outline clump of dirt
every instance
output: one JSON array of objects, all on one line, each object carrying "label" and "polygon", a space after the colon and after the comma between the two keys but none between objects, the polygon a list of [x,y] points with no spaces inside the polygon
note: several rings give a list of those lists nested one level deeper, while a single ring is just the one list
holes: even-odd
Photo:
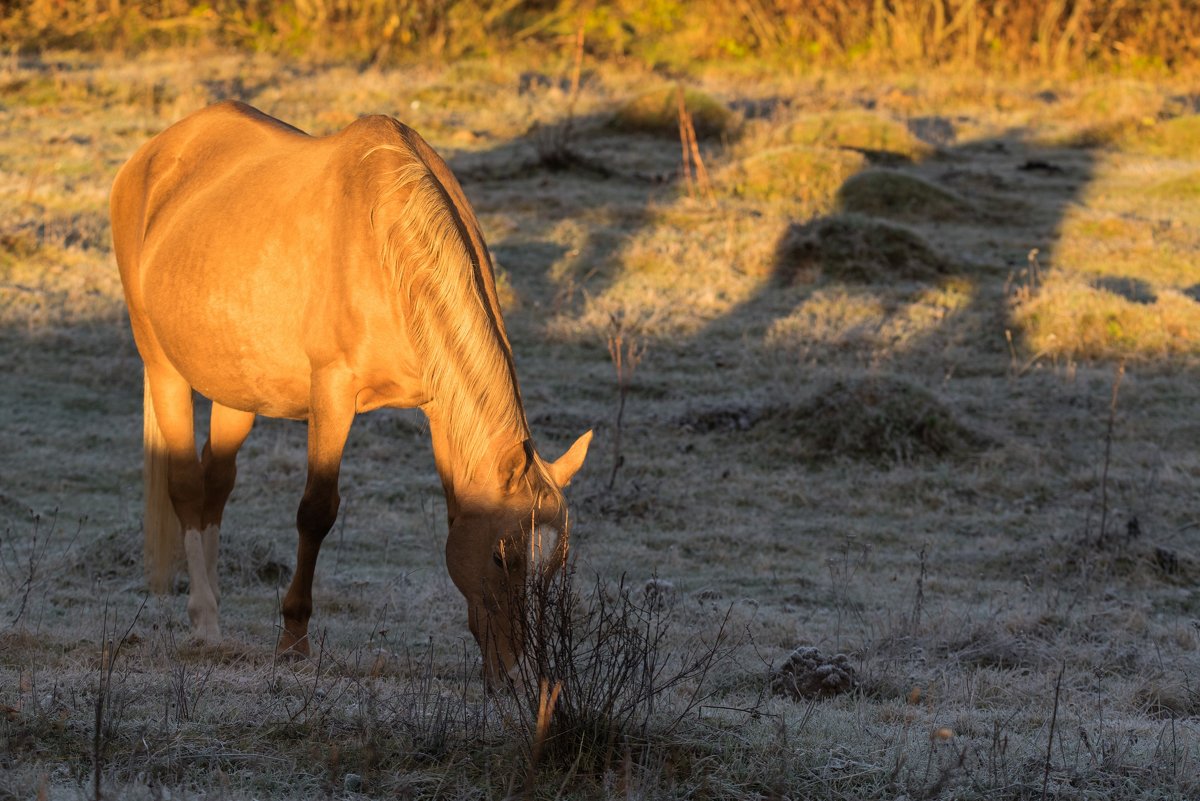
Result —
[{"label": "clump of dirt", "polygon": [[828,697],[852,691],[858,684],[855,672],[846,655],[839,653],[827,658],[816,647],[802,646],[794,651],[772,675],[771,688],[773,693],[796,700],[818,697]]},{"label": "clump of dirt", "polygon": [[838,215],[791,227],[781,240],[777,256],[777,275],[786,284],[814,280],[818,275],[837,280],[862,283],[891,283],[897,280],[931,281],[952,272],[952,265],[917,232],[907,228],[856,215]]},{"label": "clump of dirt", "polygon": [[800,443],[803,456],[816,460],[846,457],[884,464],[904,463],[924,458],[951,458],[964,455],[987,445],[988,437],[960,422],[948,406],[924,389],[904,381],[884,376],[870,376],[861,378],[835,380],[799,406],[776,408],[764,414],[758,427],[768,426],[771,433],[785,435],[790,443]]},{"label": "clump of dirt", "polygon": [[957,193],[919,177],[901,171],[888,169],[873,169],[853,176],[846,180],[837,194],[837,210],[896,219],[930,222],[965,220],[977,215],[972,202]]},{"label": "clump of dirt", "polygon": [[[673,137],[679,137],[678,93],[674,85],[640,95],[628,101],[616,111],[613,123],[617,129]],[[684,89],[684,104],[691,117],[697,136],[702,138],[716,137],[730,133],[736,126],[736,115],[724,104],[707,94],[696,89]]]},{"label": "clump of dirt", "polygon": [[756,153],[732,164],[718,176],[718,186],[731,195],[755,200],[800,203],[810,214],[828,211],[832,206],[839,189],[848,178],[866,167],[867,158],[855,151],[803,146],[787,146]]}]

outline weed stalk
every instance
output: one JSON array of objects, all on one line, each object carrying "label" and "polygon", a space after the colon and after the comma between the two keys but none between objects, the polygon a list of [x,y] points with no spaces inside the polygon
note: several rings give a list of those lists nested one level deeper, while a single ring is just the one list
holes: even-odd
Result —
[{"label": "weed stalk", "polygon": [[1112,445],[1118,402],[1119,390],[1125,371],[1125,364],[1123,360],[1115,370],[1106,428],[1104,456],[1101,483],[1101,511],[1100,524],[1096,543],[1098,548],[1104,548],[1107,544],[1107,524],[1109,508],[1108,501],[1108,481],[1111,458]]},{"label": "weed stalk", "polygon": [[627,396],[634,372],[644,355],[644,348],[634,337],[628,337],[623,316],[613,314],[610,318],[610,325],[607,341],[608,350],[616,372],[618,402],[614,425],[613,448],[613,462],[607,488],[611,493],[615,484],[617,473],[624,461],[622,449],[623,418]]}]

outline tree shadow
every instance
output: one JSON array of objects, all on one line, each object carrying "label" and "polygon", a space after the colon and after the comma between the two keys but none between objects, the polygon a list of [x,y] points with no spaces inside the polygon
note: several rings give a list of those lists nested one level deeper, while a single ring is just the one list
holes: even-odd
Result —
[{"label": "tree shadow", "polygon": [[[815,364],[857,356],[864,366],[926,376],[1006,371],[1013,357],[1016,332],[1009,316],[1013,287],[1039,279],[1039,265],[1053,256],[1065,215],[1093,179],[1094,156],[1090,151],[1047,148],[1033,143],[1022,129],[989,138],[938,148],[930,158],[908,162],[876,160],[838,189],[835,213],[791,224],[777,243],[772,273],[756,294],[730,311],[711,330],[718,331],[754,322],[767,328],[767,344]],[[854,330],[842,328],[829,300],[838,296],[869,303],[873,310]],[[779,295],[794,304],[787,314],[779,315]],[[935,129],[944,141],[947,120]],[[1146,288],[1123,284],[1126,292]]]}]

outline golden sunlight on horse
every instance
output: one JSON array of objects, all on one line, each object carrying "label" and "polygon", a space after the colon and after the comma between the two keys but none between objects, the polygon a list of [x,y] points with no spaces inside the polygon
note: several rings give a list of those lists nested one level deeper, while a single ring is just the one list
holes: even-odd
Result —
[{"label": "golden sunlight on horse", "polygon": [[[308,420],[307,481],[297,514],[298,563],[283,602],[279,650],[308,654],[313,575],[320,547],[339,510],[338,475],[343,448],[355,414],[383,407],[420,407],[429,418],[435,461],[445,491],[449,526],[446,555],[450,576],[467,600],[469,627],[479,643],[490,676],[511,670],[521,655],[518,605],[527,579],[559,569],[566,557],[570,520],[561,490],[582,465],[592,433],[586,433],[556,462],[543,461],[533,446],[495,288],[492,263],[473,210],[447,165],[414,131],[387,116],[364,117],[338,133],[318,139],[242,103],[225,102],[194,113],[144,144],[118,173],[110,196],[114,244],[137,348],[145,364],[144,419],[146,564],[152,589],[166,591],[181,538],[190,580],[188,610],[195,637],[207,643],[219,640],[217,554],[222,511],[234,485],[236,455],[257,415]],[[210,436],[198,458],[193,431],[193,390],[212,400]]]}]

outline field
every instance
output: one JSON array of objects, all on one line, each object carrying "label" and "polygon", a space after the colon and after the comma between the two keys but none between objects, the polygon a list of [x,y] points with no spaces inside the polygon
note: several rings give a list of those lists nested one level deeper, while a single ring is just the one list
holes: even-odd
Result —
[{"label": "field", "polygon": [[[570,56],[539,65],[494,57],[424,67],[336,66],[195,48],[124,57],[64,52],[6,57],[0,65],[0,453],[0,798],[464,798],[1183,799],[1200,797],[1200,95],[1173,76],[1002,77],[974,70],[854,71],[697,70],[685,96],[704,170],[683,171],[676,76],[626,63],[584,64],[574,88]],[[444,572],[444,503],[420,413],[379,411],[356,420],[342,472],[342,514],[320,557],[311,662],[275,659],[279,598],[295,559],[295,508],[304,485],[305,429],[298,423],[260,419],[243,451],[222,547],[222,646],[211,650],[189,643],[183,595],[148,596],[141,569],[141,376],[111,251],[106,196],[117,167],[145,140],[185,114],[222,98],[239,98],[315,134],[332,133],[365,113],[391,114],[417,128],[451,163],[476,209],[498,265],[527,413],[542,453],[553,459],[587,428],[597,431],[588,463],[571,488],[575,584],[586,608],[606,604],[659,638],[650,644],[668,679],[699,652],[710,670],[659,683],[608,736],[543,750],[520,701],[485,694],[461,599]]]}]

